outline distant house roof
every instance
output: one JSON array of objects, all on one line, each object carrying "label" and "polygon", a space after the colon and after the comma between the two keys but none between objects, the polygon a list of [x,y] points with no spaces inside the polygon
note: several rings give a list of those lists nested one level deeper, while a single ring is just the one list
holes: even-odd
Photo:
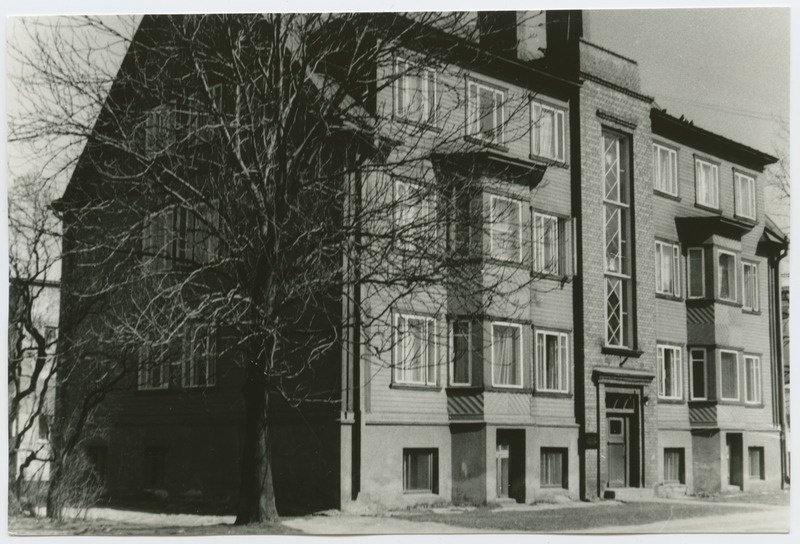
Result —
[{"label": "distant house roof", "polygon": [[761,172],[767,165],[777,162],[777,158],[763,152],[740,143],[697,126],[690,120],[683,117],[679,118],[669,114],[664,110],[652,107],[651,114],[652,132],[707,152],[715,156]]}]

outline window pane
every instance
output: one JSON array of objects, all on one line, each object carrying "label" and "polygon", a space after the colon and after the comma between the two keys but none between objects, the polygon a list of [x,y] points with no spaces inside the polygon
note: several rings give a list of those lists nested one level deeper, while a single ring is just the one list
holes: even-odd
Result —
[{"label": "window pane", "polygon": [[435,456],[433,452],[429,450],[404,450],[404,490],[409,491],[435,491],[434,478],[434,468]]},{"label": "window pane", "polygon": [[736,300],[736,274],[735,255],[720,252],[718,256],[719,278],[719,298],[727,300]]},{"label": "window pane", "polygon": [[453,384],[470,384],[470,344],[469,339],[470,327],[468,322],[461,321],[453,322]]},{"label": "window pane", "polygon": [[762,447],[748,447],[749,473],[749,478],[764,479],[764,452]]},{"label": "window pane", "polygon": [[492,197],[492,223],[491,228],[492,240],[492,257],[502,260],[520,261],[520,202],[502,198]]},{"label": "window pane", "polygon": [[695,296],[699,297],[704,295],[704,279],[703,248],[689,248],[688,253],[689,279],[689,296]]},{"label": "window pane", "polygon": [[692,399],[706,399],[706,384],[705,352],[702,350],[692,350],[691,355],[692,383]]},{"label": "window pane", "polygon": [[498,325],[493,325],[493,383],[496,385],[520,385],[519,365],[520,359],[519,349],[520,331],[517,327]]},{"label": "window pane", "polygon": [[664,478],[665,482],[674,483],[683,483],[684,481],[683,471],[684,457],[684,448],[665,448],[664,453]]},{"label": "window pane", "polygon": [[721,379],[721,397],[726,400],[739,400],[738,385],[738,354],[734,352],[720,352]]},{"label": "window pane", "polygon": [[541,486],[546,487],[560,487],[567,488],[568,486],[566,471],[567,463],[567,448],[541,448],[540,469]]},{"label": "window pane", "polygon": [[615,137],[606,135],[604,138],[604,165],[605,187],[605,199],[616,202],[620,201],[620,172],[619,139]]}]

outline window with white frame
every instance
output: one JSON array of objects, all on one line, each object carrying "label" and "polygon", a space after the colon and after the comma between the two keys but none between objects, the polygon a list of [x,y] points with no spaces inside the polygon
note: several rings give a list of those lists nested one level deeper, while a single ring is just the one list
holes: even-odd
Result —
[{"label": "window with white frame", "polygon": [[522,325],[508,323],[492,323],[491,327],[492,333],[492,386],[521,388],[523,384],[522,375]]},{"label": "window with white frame", "polygon": [[170,366],[166,356],[165,350],[153,348],[147,344],[143,344],[139,349],[138,389],[143,390],[149,390],[168,389],[170,377],[169,372]]},{"label": "window with white frame", "polygon": [[656,293],[663,294],[679,297],[681,292],[680,285],[680,250],[678,245],[657,241],[656,240],[655,245],[656,265],[655,269],[656,273]]},{"label": "window with white frame", "polygon": [[690,364],[691,386],[691,400],[707,400],[707,383],[706,354],[706,350],[702,348],[695,348],[690,350]]},{"label": "window with white frame", "polygon": [[469,386],[472,382],[471,378],[472,370],[472,353],[471,322],[464,320],[452,321],[452,354],[450,380],[451,385],[458,386]]},{"label": "window with white frame", "polygon": [[438,98],[437,93],[437,72],[430,68],[420,67],[407,60],[398,58],[395,63],[395,115],[400,118],[426,124],[435,125],[437,121]]},{"label": "window with white frame", "polygon": [[569,358],[568,339],[567,333],[539,330],[536,333],[536,385],[537,391],[557,392],[568,393]]},{"label": "window with white frame", "polygon": [[764,460],[764,448],[761,446],[752,446],[748,448],[748,474],[750,479],[765,479]]},{"label": "window with white frame", "polygon": [[603,149],[604,241],[605,304],[606,326],[606,344],[613,347],[625,347],[632,348],[634,343],[634,332],[632,287],[634,283],[630,242],[631,225],[630,204],[630,140],[626,136],[610,131],[604,131],[602,137]]},{"label": "window with white frame", "polygon": [[544,274],[557,275],[561,274],[561,258],[560,223],[558,218],[553,216],[538,213],[534,213],[533,218],[534,271]]},{"label": "window with white frame", "polygon": [[522,206],[520,201],[513,199],[492,195],[490,199],[491,212],[490,217],[490,257],[500,260],[518,262],[522,261]]},{"label": "window with white frame", "polygon": [[145,218],[142,239],[142,248],[143,256],[154,271],[168,270],[178,264],[209,264],[218,253],[219,245],[218,227],[219,218],[215,205],[201,202],[191,208],[184,206],[169,206]]},{"label": "window with white frame", "polygon": [[217,355],[215,326],[196,323],[191,323],[186,326],[183,339],[182,376],[182,383],[184,388],[206,387],[213,386],[216,380],[216,365]]},{"label": "window with white frame", "polygon": [[654,189],[673,196],[678,196],[677,167],[677,152],[673,149],[654,143],[653,146],[653,157]]},{"label": "window with white frame", "polygon": [[723,250],[718,250],[717,263],[717,294],[719,299],[727,301],[736,302],[737,298],[737,276],[736,255],[731,252]]},{"label": "window with white frame", "polygon": [[568,489],[568,448],[558,448],[542,447],[540,451],[540,485],[543,487],[558,487]]},{"label": "window with white frame", "polygon": [[698,248],[687,248],[687,289],[689,298],[701,298],[705,296],[705,262],[704,249],[700,247]]},{"label": "window with white frame", "polygon": [[760,357],[749,355],[744,355],[745,387],[745,402],[750,403],[757,404],[761,402],[761,376]]},{"label": "window with white frame", "polygon": [[657,345],[657,353],[659,376],[659,397],[667,399],[678,399],[682,398],[681,359],[682,350],[678,347],[665,345]]},{"label": "window with white frame", "polygon": [[431,317],[397,314],[395,318],[395,349],[394,382],[400,384],[435,386],[437,382],[436,348],[435,343],[435,321]]},{"label": "window with white frame", "polygon": [[738,352],[727,350],[720,350],[719,354],[720,368],[720,398],[723,400],[728,400],[739,401],[739,375]]},{"label": "window with white frame", "polygon": [[502,144],[504,140],[504,112],[505,92],[489,85],[469,80],[468,85],[467,114],[467,134],[496,144]]},{"label": "window with white frame", "polygon": [[735,171],[734,177],[735,197],[735,212],[737,216],[749,219],[756,220],[756,202],[755,179],[751,176],[746,175]]},{"label": "window with white frame", "polygon": [[756,311],[759,309],[758,285],[758,267],[756,263],[742,262],[743,301],[743,308],[747,310]]},{"label": "window with white frame", "polygon": [[664,448],[664,481],[667,483],[685,483],[685,452],[684,448]]},{"label": "window with white frame", "polygon": [[536,156],[563,162],[565,158],[565,111],[537,101],[531,101],[531,115],[532,133],[531,142],[532,146],[531,153]]},{"label": "window with white frame", "polygon": [[395,179],[395,208],[397,231],[401,246],[409,249],[426,247],[432,238],[432,234],[436,230],[434,210],[434,206],[429,195],[425,195],[425,188],[419,185],[397,179]]},{"label": "window with white frame", "polygon": [[717,165],[697,158],[695,162],[697,201],[698,204],[717,209],[719,208],[719,190],[718,169]]}]

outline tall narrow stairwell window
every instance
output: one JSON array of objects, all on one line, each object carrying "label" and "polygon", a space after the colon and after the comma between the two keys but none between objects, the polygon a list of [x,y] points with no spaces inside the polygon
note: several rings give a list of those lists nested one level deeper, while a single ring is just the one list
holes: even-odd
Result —
[{"label": "tall narrow stairwell window", "polygon": [[634,279],[631,260],[630,233],[631,229],[630,198],[630,180],[629,139],[617,133],[604,131],[603,138],[604,250],[606,333],[607,346],[634,348],[632,289]]}]

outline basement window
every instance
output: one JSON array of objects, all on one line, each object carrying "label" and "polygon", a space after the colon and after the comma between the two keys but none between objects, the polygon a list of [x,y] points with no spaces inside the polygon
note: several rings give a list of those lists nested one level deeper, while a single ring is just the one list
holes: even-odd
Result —
[{"label": "basement window", "polygon": [[403,449],[403,491],[406,493],[431,493],[438,494],[438,449],[415,449]]}]

